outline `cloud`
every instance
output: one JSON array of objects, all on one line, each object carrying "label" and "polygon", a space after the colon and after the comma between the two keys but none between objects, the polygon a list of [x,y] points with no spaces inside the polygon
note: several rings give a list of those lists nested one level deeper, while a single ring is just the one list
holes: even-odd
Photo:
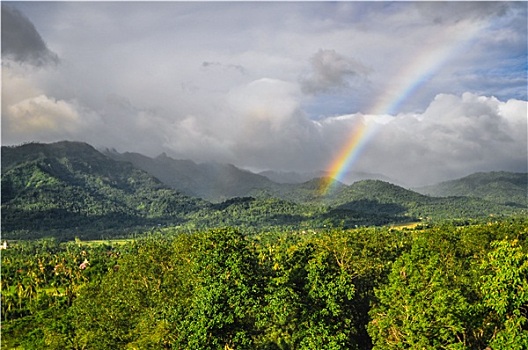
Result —
[{"label": "cloud", "polygon": [[1,21],[2,25],[1,42],[1,53],[4,58],[9,58],[17,62],[26,63],[37,66],[41,66],[47,64],[54,64],[58,63],[58,57],[54,52],[50,51],[42,38],[31,21],[19,11],[17,9],[5,4],[1,4]]},{"label": "cloud", "polygon": [[212,61],[206,61],[202,62],[202,67],[205,69],[215,67],[217,67],[223,70],[229,70],[231,69],[237,71],[242,74],[247,74],[246,70],[243,66],[235,64],[224,64],[220,62]]},{"label": "cloud", "polygon": [[[2,144],[71,138],[124,151],[134,151],[153,156],[163,152],[175,157],[205,161],[214,160],[251,168],[306,171],[325,169],[348,140],[360,121],[372,124],[376,132],[350,170],[381,173],[414,183],[431,182],[483,170],[522,170],[526,163],[526,5],[508,2],[486,5],[453,2],[438,4],[420,3],[320,2],[301,4],[293,2],[237,3],[153,2],[13,2],[3,8],[2,33],[27,33],[21,49],[15,49],[17,41],[3,41],[2,54],[10,64],[2,64]],[[388,102],[399,97],[407,84],[420,82],[393,111],[380,110],[387,115],[369,115],[386,95]],[[61,64],[51,67],[44,64],[55,57],[42,38],[60,54]],[[432,54],[440,46],[446,49],[445,61]],[[458,33],[467,33],[471,33],[469,40],[457,41]]]},{"label": "cloud", "polygon": [[248,165],[252,167],[292,169],[309,169],[314,167],[320,160],[321,145],[316,124],[310,120],[300,108],[300,89],[296,84],[276,79],[264,78],[236,88],[229,93],[228,99],[229,113],[235,116],[236,121],[231,132],[227,131],[223,135],[235,135],[235,143],[232,151],[237,159],[245,159]]},{"label": "cloud", "polygon": [[165,145],[170,153],[183,158],[190,157],[200,161],[220,161],[258,169],[282,168],[307,170],[317,167],[317,162],[321,159],[318,155],[320,147],[315,124],[300,110],[300,90],[297,84],[272,78],[262,78],[232,88],[212,115],[204,114],[190,114],[181,119],[177,118],[171,124],[171,136]]},{"label": "cloud", "polygon": [[479,19],[499,16],[503,16],[511,5],[499,2],[463,2],[454,6],[448,4],[443,2],[417,2],[413,5],[416,6],[420,13],[424,18],[431,19],[433,24],[442,24],[446,22],[456,22],[469,19]]},{"label": "cloud", "polygon": [[275,79],[263,78],[252,82],[244,86],[235,88],[231,90],[228,96],[228,100],[234,112],[241,117],[242,121],[248,125],[248,129],[253,128],[251,124],[255,123],[261,126],[265,124],[272,130],[277,131],[294,115],[299,106],[299,95],[297,86],[291,83]]},{"label": "cloud", "polygon": [[350,86],[349,80],[356,77],[366,76],[368,70],[364,65],[350,58],[345,57],[334,50],[325,50],[321,49],[310,58],[311,70],[308,74],[300,79],[301,87],[303,92],[309,94],[313,94],[346,88]]},{"label": "cloud", "polygon": [[528,159],[527,148],[527,101],[511,100],[503,102],[493,97],[479,96],[468,92],[461,95],[439,94],[422,114],[400,114],[381,127],[369,144],[358,166],[377,172],[384,173],[411,185],[428,184],[447,179],[459,177],[478,171],[504,170],[526,172]]},{"label": "cloud", "polygon": [[33,137],[47,141],[55,141],[57,137],[65,138],[78,136],[78,132],[85,126],[85,122],[82,118],[75,105],[69,102],[62,100],[57,100],[44,95],[41,95],[23,100],[7,108],[7,115],[4,114],[2,130],[7,139],[23,139],[29,135]]},{"label": "cloud", "polygon": [[384,174],[405,185],[418,186],[463,176],[479,171],[507,170],[512,171],[527,171],[527,102],[513,99],[504,102],[492,97],[466,93],[461,95],[439,94],[431,102],[423,113],[401,113],[397,115],[365,115],[360,113],[328,117],[318,120],[311,120],[300,108],[299,102],[300,90],[294,84],[269,78],[258,80],[232,90],[223,109],[218,110],[217,118],[204,119],[198,116],[190,116],[179,122],[170,134],[175,135],[174,142],[166,144],[169,153],[182,151],[179,155],[191,154],[205,161],[209,155],[220,161],[225,161],[254,169],[274,169],[286,171],[304,171],[325,169],[349,140],[360,123],[365,123],[374,131],[365,148],[349,171],[357,171]]}]

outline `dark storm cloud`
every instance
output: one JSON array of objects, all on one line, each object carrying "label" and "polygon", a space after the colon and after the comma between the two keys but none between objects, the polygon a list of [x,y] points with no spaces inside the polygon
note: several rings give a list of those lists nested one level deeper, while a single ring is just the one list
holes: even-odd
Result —
[{"label": "dark storm cloud", "polygon": [[33,24],[29,19],[16,9],[6,4],[1,4],[1,50],[2,56],[20,62],[27,63],[38,66],[50,63],[58,63],[58,56],[53,52],[49,50],[46,44],[38,32]]},{"label": "dark storm cloud", "polygon": [[350,86],[349,80],[355,77],[363,76],[368,72],[367,68],[360,63],[350,58],[345,57],[334,50],[325,50],[321,49],[310,58],[311,71],[308,75],[301,78],[301,88],[304,93],[313,94],[346,88]]}]

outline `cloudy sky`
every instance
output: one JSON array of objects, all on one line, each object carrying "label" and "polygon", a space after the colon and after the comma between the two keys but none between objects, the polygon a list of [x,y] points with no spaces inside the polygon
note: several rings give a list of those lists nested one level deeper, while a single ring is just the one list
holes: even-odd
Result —
[{"label": "cloudy sky", "polygon": [[155,2],[2,2],[2,145],[9,145],[32,141],[50,142],[68,139],[154,156],[164,152],[175,158],[224,162],[252,170],[311,171],[329,169],[352,138],[362,138],[361,147],[348,162],[350,171],[380,173],[408,185],[421,185],[468,175],[477,171],[527,171],[527,2]]}]

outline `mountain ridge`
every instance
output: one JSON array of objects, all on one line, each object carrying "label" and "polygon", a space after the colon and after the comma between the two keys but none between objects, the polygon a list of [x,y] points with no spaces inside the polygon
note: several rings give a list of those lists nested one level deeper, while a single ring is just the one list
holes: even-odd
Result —
[{"label": "mountain ridge", "polygon": [[[115,233],[163,225],[180,226],[188,229],[227,226],[243,227],[251,231],[285,226],[292,229],[337,226],[348,227],[352,226],[384,225],[398,222],[484,218],[491,216],[526,215],[526,205],[521,203],[502,204],[492,200],[473,197],[432,197],[380,180],[362,180],[346,186],[329,178],[316,178],[300,184],[277,184],[262,176],[228,165],[216,164],[200,165],[188,160],[177,161],[163,154],[155,159],[134,153],[118,154],[119,161],[86,144],[73,142],[60,142],[52,144],[30,144],[14,147],[2,147],[2,232],[11,237],[21,238],[48,235],[81,235],[98,237],[105,232]],[[192,178],[195,183],[206,178],[209,187],[221,183],[219,193],[208,192],[226,199],[214,202],[188,195],[127,160],[146,163],[151,167],[162,164],[157,171],[162,173],[168,166],[186,166],[187,173],[174,178],[172,173],[164,174],[173,182]],[[333,190],[326,191],[331,181]],[[226,174],[234,176],[223,179]]]},{"label": "mountain ridge", "polygon": [[198,164],[191,160],[180,160],[171,158],[165,154],[152,158],[136,153],[129,153],[105,152],[108,156],[116,160],[130,162],[135,166],[153,175],[170,187],[190,196],[196,196],[210,201],[217,202],[236,197],[246,196],[253,190],[275,188],[277,184],[263,176],[238,168],[232,164],[208,163]]},{"label": "mountain ridge", "polygon": [[92,230],[100,230],[137,227],[156,223],[163,219],[168,219],[168,212],[172,214],[170,220],[174,223],[185,221],[185,213],[199,210],[205,205],[196,198],[187,197],[167,187],[159,180],[125,162],[115,162],[87,144],[75,142],[62,142],[51,144],[28,144],[13,148],[2,147],[2,231],[22,230],[43,231],[70,229],[83,226],[93,226]]},{"label": "mountain ridge", "polygon": [[517,173],[501,171],[495,171],[491,172],[479,172],[457,179],[441,182],[434,185],[417,188],[415,190],[420,193],[438,197],[461,196],[479,198],[490,200],[503,204],[520,204],[528,206],[528,173]]}]

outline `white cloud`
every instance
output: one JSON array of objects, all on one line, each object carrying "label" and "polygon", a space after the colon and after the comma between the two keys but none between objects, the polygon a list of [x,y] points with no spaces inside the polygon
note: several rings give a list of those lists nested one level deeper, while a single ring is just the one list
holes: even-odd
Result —
[{"label": "white cloud", "polygon": [[13,62],[10,64],[3,62],[2,71],[2,114],[5,114],[5,107],[15,104],[23,100],[40,95],[42,92],[31,78],[31,75],[27,68],[19,65]]},{"label": "white cloud", "polygon": [[218,107],[212,114],[188,115],[183,118],[177,118],[171,125],[171,138],[165,145],[173,153],[180,157],[192,155],[196,160],[215,160],[237,164],[241,166],[264,169],[273,168],[307,168],[316,166],[318,157],[308,157],[305,153],[310,154],[307,147],[319,147],[316,140],[311,139],[317,132],[314,123],[307,118],[299,108],[299,103],[301,94],[296,84],[271,78],[263,78],[232,88],[223,101],[218,103]]},{"label": "white cloud", "polygon": [[466,175],[472,172],[498,170],[527,171],[527,101],[514,101],[502,102],[493,97],[478,96],[470,93],[466,93],[461,96],[442,94],[436,97],[423,114],[400,114],[389,123],[381,127],[375,138],[371,142],[361,161],[360,165],[372,171],[388,174],[410,184],[423,184]]},{"label": "white cloud", "polygon": [[85,124],[77,110],[76,106],[69,102],[62,100],[57,100],[44,95],[40,95],[35,97],[26,99],[7,107],[7,112],[3,120],[3,131],[8,139],[23,139],[30,135],[33,137],[43,138],[47,141],[55,141],[58,137],[62,138],[76,136]]},{"label": "white cloud", "polygon": [[269,128],[272,131],[278,131],[288,120],[294,116],[296,111],[299,107],[299,93],[298,88],[295,84],[275,79],[264,78],[252,82],[244,86],[232,89],[228,95],[228,101],[234,113],[242,118],[240,127],[250,129],[254,129],[259,130],[253,126]]}]

